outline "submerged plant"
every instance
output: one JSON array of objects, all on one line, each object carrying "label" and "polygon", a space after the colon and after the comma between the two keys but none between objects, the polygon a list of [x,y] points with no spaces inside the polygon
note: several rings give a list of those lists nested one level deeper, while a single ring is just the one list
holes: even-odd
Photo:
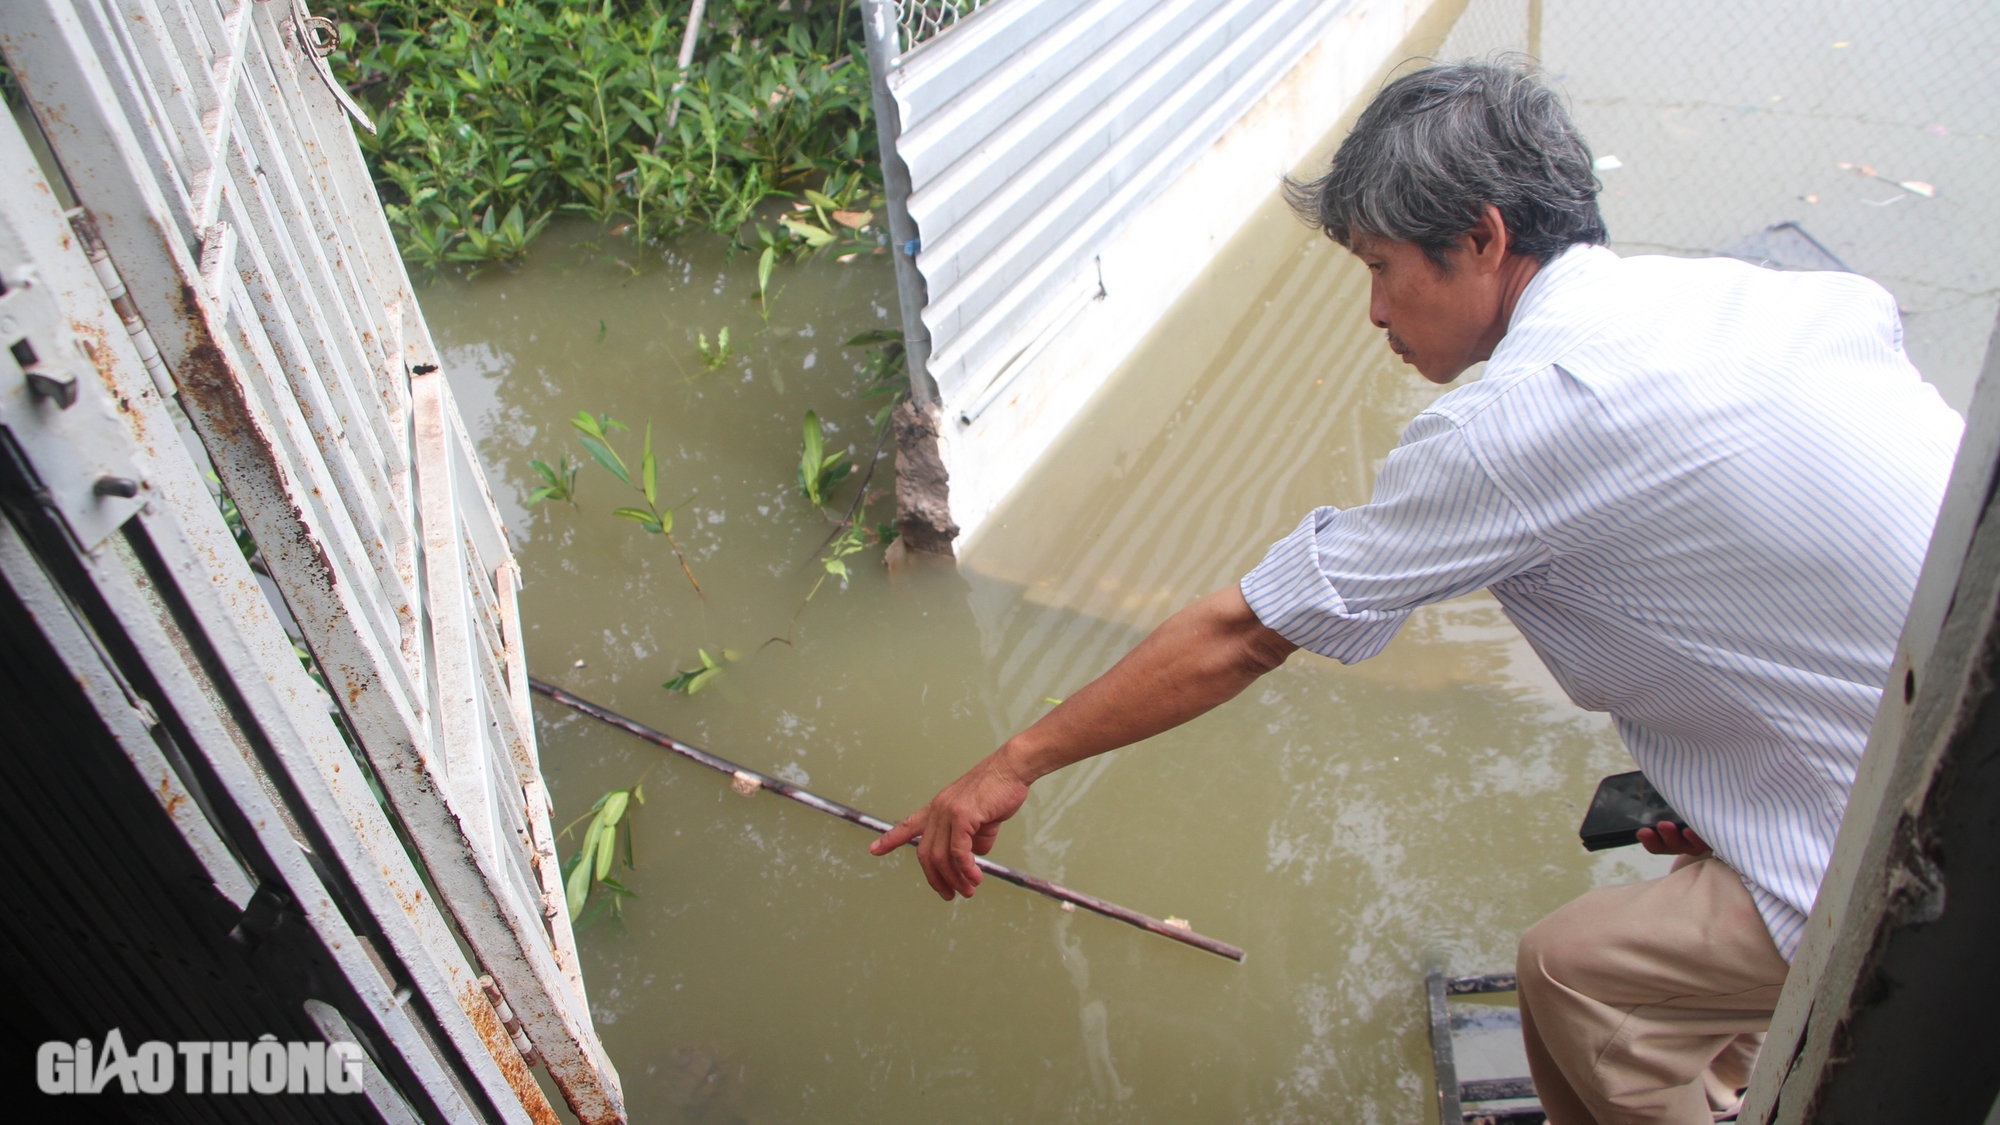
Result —
[{"label": "submerged plant", "polygon": [[820,559],[822,573],[807,597],[808,602],[828,576],[838,577],[844,589],[852,576],[844,559],[866,548],[871,534],[860,526],[849,524],[829,543]]},{"label": "submerged plant", "polygon": [[[697,649],[701,667],[690,670],[679,670],[674,677],[661,685],[665,690],[684,693],[691,696],[699,693],[722,672],[722,666],[703,649]],[[723,650],[723,659],[734,662],[735,655],[728,650]]]},{"label": "submerged plant", "polygon": [[603,414],[595,416],[580,411],[571,423],[582,435],[580,440],[591,457],[625,484],[635,489],[645,501],[645,507],[627,506],[614,509],[613,516],[639,524],[648,532],[666,537],[677,560],[698,596],[706,597],[672,532],[674,506],[660,507],[658,500],[658,465],[651,443],[651,425],[646,428],[641,456],[639,478],[636,482],[622,458],[610,444],[609,431],[613,429],[630,431],[625,425]]},{"label": "submerged plant", "polygon": [[536,489],[529,496],[529,503],[537,503],[546,500],[566,501],[575,506],[575,481],[582,462],[572,462],[566,451],[561,455],[557,464],[553,466],[540,460],[530,460],[530,467],[544,482],[543,486]]},{"label": "submerged plant", "polygon": [[775,643],[793,647],[796,624],[828,577],[838,578],[844,590],[852,576],[845,559],[866,548],[872,538],[881,543],[888,542],[859,525],[851,522],[840,526],[822,546],[822,552],[816,560],[819,573],[789,621],[786,635],[769,637],[758,650]]},{"label": "submerged plant", "polygon": [[[624,867],[632,870],[635,866],[632,824],[627,815],[631,801],[644,805],[643,782],[632,787],[607,792],[584,814],[565,827],[559,835],[567,836],[577,823],[590,818],[581,846],[562,866],[567,908],[571,922],[581,930],[607,914],[614,918],[622,917],[622,899],[637,896],[611,875],[618,853],[622,827]],[[586,906],[600,886],[607,892],[586,915]]]},{"label": "submerged plant", "polygon": [[826,454],[823,427],[815,412],[808,411],[804,418],[802,450],[797,472],[800,490],[815,508],[824,508],[831,490],[849,475],[853,468],[844,449]]},{"label": "submerged plant", "polygon": [[757,272],[758,287],[755,294],[759,304],[759,315],[768,328],[770,317],[769,303],[771,275],[778,260],[787,250],[785,242],[761,224],[757,224],[753,229],[761,249],[758,259]]},{"label": "submerged plant", "polygon": [[851,253],[876,249],[880,242],[867,234],[875,223],[870,201],[861,200],[861,182],[858,176],[845,177],[836,173],[827,177],[822,190],[807,188],[801,191],[805,201],[792,204],[794,214],[782,217],[779,224],[802,245],[802,253],[845,250]]},{"label": "submerged plant", "polygon": [[703,359],[705,369],[711,371],[716,370],[728,362],[731,357],[730,332],[727,326],[720,329],[715,347],[712,350],[704,332],[697,332],[697,344]]},{"label": "submerged plant", "polygon": [[494,222],[495,206],[487,205],[479,224],[462,224],[458,229],[463,241],[452,247],[447,256],[451,261],[471,263],[498,262],[505,264],[515,263],[525,255],[529,244],[549,224],[554,212],[545,211],[531,221],[524,220],[521,206],[516,202],[499,223]]}]

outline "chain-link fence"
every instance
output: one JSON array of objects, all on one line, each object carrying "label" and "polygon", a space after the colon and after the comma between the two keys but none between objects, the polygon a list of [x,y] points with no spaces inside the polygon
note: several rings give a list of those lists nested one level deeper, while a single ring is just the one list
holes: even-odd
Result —
[{"label": "chain-link fence", "polygon": [[1623,253],[1740,254],[1798,268],[1825,268],[1802,232],[1844,266],[1883,283],[1903,305],[1908,350],[1919,368],[1961,410],[1967,405],[2000,299],[2000,81],[2000,8],[1972,0],[1906,6],[1886,2],[1744,4],[1721,0],[1674,4],[1557,0],[1473,0],[1437,54],[1446,60],[1518,50],[1541,58],[1549,79],[1566,92],[1599,163],[1603,209],[1616,249]]},{"label": "chain-link fence", "polygon": [[902,51],[906,52],[948,30],[958,22],[976,12],[986,0],[900,0],[895,4],[901,40],[900,45]]}]

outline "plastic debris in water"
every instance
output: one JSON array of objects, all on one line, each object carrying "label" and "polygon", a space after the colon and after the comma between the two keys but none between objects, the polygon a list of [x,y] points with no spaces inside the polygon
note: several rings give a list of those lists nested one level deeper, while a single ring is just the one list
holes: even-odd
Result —
[{"label": "plastic debris in water", "polygon": [[746,771],[739,771],[733,774],[732,787],[738,794],[748,797],[755,794],[761,787],[761,782],[756,776]]},{"label": "plastic debris in water", "polygon": [[[1926,198],[1935,198],[1937,193],[1935,186],[1925,181],[1901,181],[1882,174],[1872,166],[1844,161],[1836,162],[1836,168],[1852,171],[1861,176],[1880,180],[1898,187],[1911,194]],[[1867,201],[1879,207],[1895,200]]]},{"label": "plastic debris in water", "polygon": [[1067,912],[1074,913],[1076,908],[1074,903],[1066,900],[1060,903],[1061,909]]},{"label": "plastic debris in water", "polygon": [[1622,161],[1615,155],[1604,155],[1595,159],[1593,163],[1593,171],[1605,171],[1616,170],[1623,167]]},{"label": "plastic debris in water", "polygon": [[1164,925],[1186,932],[1193,932],[1191,924],[1188,920],[1170,916],[1163,920]]},{"label": "plastic debris in water", "polygon": [[586,667],[586,661],[582,659],[579,659],[573,662],[573,668],[580,669]]},{"label": "plastic debris in water", "polygon": [[1833,49],[1844,49],[1851,46],[1851,41],[1846,41],[1844,40],[1835,42],[1831,45]]}]

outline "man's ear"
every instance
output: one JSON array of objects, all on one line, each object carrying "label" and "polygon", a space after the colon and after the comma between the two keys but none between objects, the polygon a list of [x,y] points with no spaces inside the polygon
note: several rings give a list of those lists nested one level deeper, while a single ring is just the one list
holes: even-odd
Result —
[{"label": "man's ear", "polygon": [[1497,269],[1505,261],[1511,241],[1503,217],[1495,205],[1489,203],[1484,206],[1484,212],[1463,237],[1475,268],[1490,272]]}]

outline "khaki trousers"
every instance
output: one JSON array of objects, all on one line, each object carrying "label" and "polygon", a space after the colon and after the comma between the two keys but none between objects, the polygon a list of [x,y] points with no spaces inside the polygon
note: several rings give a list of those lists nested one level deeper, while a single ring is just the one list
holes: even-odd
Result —
[{"label": "khaki trousers", "polygon": [[1736,1111],[1788,970],[1739,875],[1714,856],[1681,859],[1669,875],[1640,883],[1595,889],[1532,926],[1521,938],[1517,966],[1523,1032],[1531,1073],[1550,1125],[1707,1125]]}]

